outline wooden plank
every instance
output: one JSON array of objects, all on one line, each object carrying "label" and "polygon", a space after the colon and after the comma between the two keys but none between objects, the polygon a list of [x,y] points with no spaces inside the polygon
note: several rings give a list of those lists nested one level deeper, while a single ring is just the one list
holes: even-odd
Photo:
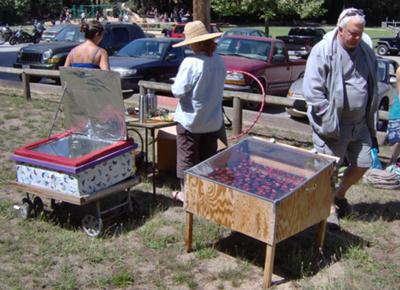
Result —
[{"label": "wooden plank", "polygon": [[187,205],[186,210],[190,212],[244,234],[262,241],[272,243],[274,239],[274,205],[267,201],[242,192],[236,191],[232,189],[198,177],[186,174],[185,192],[187,199]]},{"label": "wooden plank", "polygon": [[233,120],[232,125],[233,131],[233,135],[237,135],[241,133],[242,131],[242,119],[243,115],[242,108],[242,103],[240,99],[241,98],[235,97],[233,99]]},{"label": "wooden plank", "polygon": [[21,76],[22,80],[22,84],[23,88],[24,96],[26,100],[31,101],[30,83],[29,80],[30,77],[24,71]]},{"label": "wooden plank", "polygon": [[272,245],[267,244],[266,247],[266,253],[264,270],[263,283],[263,285],[264,289],[265,289],[270,287],[272,282],[272,276],[274,263],[275,251],[276,247],[274,244]]},{"label": "wooden plank", "polygon": [[262,156],[253,155],[249,158],[259,164],[287,172],[297,175],[305,177],[310,177],[314,175],[315,173],[314,171],[308,170],[307,169],[298,167],[288,164],[277,161],[267,158],[262,157]]},{"label": "wooden plank", "polygon": [[235,197],[234,200],[234,215],[232,229],[238,231],[261,241],[271,244],[275,242],[274,234],[275,228],[275,217],[274,204],[259,198],[243,193],[237,191],[233,191]]},{"label": "wooden plank", "polygon": [[0,72],[3,73],[18,74],[22,74],[23,70],[23,69],[8,67],[6,67],[0,66]]},{"label": "wooden plank", "polygon": [[186,252],[191,252],[192,250],[192,240],[193,222],[193,214],[189,212],[186,212],[186,217],[185,234],[185,238],[184,236],[185,242],[185,248]]},{"label": "wooden plank", "polygon": [[59,200],[71,203],[72,204],[78,205],[82,205],[82,197],[79,197],[71,195],[65,194],[40,187],[36,186],[28,185],[12,181],[11,180],[10,185],[11,185],[18,190],[30,193],[32,193],[38,196],[46,198]]},{"label": "wooden plank", "polygon": [[301,188],[281,201],[276,206],[276,218],[277,222],[276,227],[276,242],[281,241],[327,218],[330,213],[330,208],[332,201],[332,196],[331,177],[333,173],[333,163],[330,167],[318,175],[311,179]]},{"label": "wooden plank", "polygon": [[324,244],[326,229],[327,224],[327,220],[320,221],[318,231],[316,237],[316,247],[319,252],[322,253],[323,246]]},{"label": "wooden plank", "polygon": [[109,195],[123,190],[131,187],[139,183],[139,177],[133,177],[126,180],[108,188],[97,192],[90,195],[79,196],[75,196],[68,194],[63,193],[36,186],[28,185],[24,184],[14,181],[9,181],[10,185],[21,191],[32,193],[38,196],[62,201],[77,205],[83,205],[100,199]]},{"label": "wooden plank", "polygon": [[128,189],[136,185],[140,182],[140,178],[138,176],[134,176],[110,187],[100,191],[94,193],[90,195],[87,195],[83,196],[83,204],[86,204],[100,199],[105,197],[109,195],[123,190]]},{"label": "wooden plank", "polygon": [[45,77],[59,77],[60,75],[60,71],[58,70],[37,69],[36,69],[23,69],[24,72],[29,75]]}]

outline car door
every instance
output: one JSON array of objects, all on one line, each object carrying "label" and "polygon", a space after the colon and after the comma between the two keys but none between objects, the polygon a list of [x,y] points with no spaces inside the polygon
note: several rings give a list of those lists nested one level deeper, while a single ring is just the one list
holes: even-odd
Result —
[{"label": "car door", "polygon": [[111,34],[109,50],[112,55],[115,51],[117,51],[130,42],[129,32],[128,27],[122,27],[124,26],[120,27],[112,27],[111,30]]},{"label": "car door", "polygon": [[167,80],[173,77],[175,77],[178,71],[179,67],[185,56],[184,49],[184,47],[181,47],[173,48],[171,43],[164,57],[163,65],[162,69],[163,73],[162,72],[163,79]]},{"label": "car door", "polygon": [[272,53],[271,63],[266,72],[266,80],[267,84],[266,86],[267,90],[267,94],[281,96],[285,96],[288,90],[290,85],[291,71],[291,67],[289,66],[288,59],[284,46],[283,42],[274,42]]}]

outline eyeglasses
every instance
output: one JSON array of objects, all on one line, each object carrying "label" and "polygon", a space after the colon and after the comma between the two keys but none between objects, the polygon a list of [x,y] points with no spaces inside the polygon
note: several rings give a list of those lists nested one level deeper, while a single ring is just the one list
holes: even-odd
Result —
[{"label": "eyeglasses", "polygon": [[357,16],[357,15],[363,17],[361,18],[365,18],[365,15],[362,10],[354,8],[350,8],[343,10],[338,20],[338,26],[346,17]]},{"label": "eyeglasses", "polygon": [[365,17],[365,15],[362,10],[353,8],[351,8],[344,10],[346,11],[344,15],[344,17],[359,15],[360,16]]}]

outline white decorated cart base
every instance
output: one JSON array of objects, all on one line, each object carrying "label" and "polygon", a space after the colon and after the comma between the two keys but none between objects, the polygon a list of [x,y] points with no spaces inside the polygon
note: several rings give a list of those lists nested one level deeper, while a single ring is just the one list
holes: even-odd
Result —
[{"label": "white decorated cart base", "polygon": [[25,163],[18,163],[16,166],[17,178],[17,182],[28,185],[36,186],[75,196],[81,196],[91,194],[111,186],[134,175],[135,173],[135,159],[131,150],[118,156],[104,161],[75,174],[62,172]]}]

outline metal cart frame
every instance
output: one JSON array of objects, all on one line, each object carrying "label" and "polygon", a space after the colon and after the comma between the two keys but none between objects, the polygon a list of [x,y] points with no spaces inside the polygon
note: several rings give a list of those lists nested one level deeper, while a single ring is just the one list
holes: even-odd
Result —
[{"label": "metal cart frame", "polygon": [[[81,221],[82,230],[89,236],[94,237],[100,236],[104,232],[103,216],[107,213],[128,205],[129,213],[134,211],[130,189],[141,181],[138,176],[134,176],[119,183],[112,186],[89,195],[75,196],[35,186],[25,184],[14,181],[10,181],[9,184],[19,191],[26,192],[26,197],[22,199],[22,206],[15,206],[19,211],[20,216],[23,220],[32,217],[32,212],[39,213],[43,210],[43,202],[40,198],[50,198],[53,209],[56,201],[60,201],[79,206],[90,205],[88,204],[95,203],[96,213],[85,213]],[[105,198],[118,193],[124,190],[127,190],[127,200],[120,203],[110,208],[106,208],[102,209],[101,201]]]}]

